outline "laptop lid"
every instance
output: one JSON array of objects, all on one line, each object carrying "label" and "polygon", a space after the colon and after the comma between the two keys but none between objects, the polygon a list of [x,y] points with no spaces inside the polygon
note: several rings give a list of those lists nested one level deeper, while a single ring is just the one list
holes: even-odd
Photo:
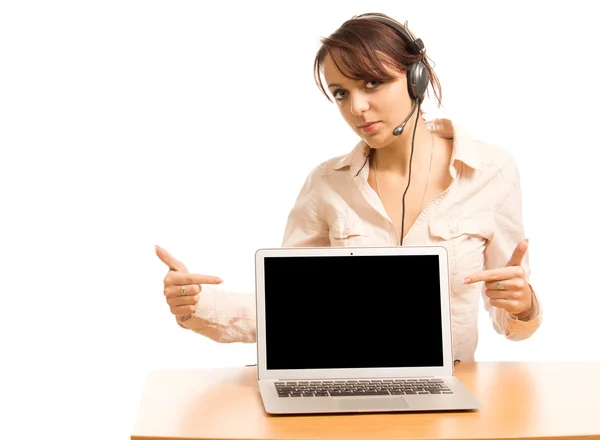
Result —
[{"label": "laptop lid", "polygon": [[258,250],[255,255],[257,306],[257,362],[259,379],[346,379],[355,378],[449,376],[453,374],[448,263],[447,250],[441,246],[404,246],[400,247],[362,247],[278,248]]}]

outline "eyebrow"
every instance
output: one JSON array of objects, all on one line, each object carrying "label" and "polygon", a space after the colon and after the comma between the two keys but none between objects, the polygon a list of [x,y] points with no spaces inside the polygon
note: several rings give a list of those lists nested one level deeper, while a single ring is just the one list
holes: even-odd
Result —
[{"label": "eyebrow", "polygon": [[339,87],[343,88],[344,87],[340,84],[332,83],[333,84],[328,84],[328,88],[335,87]]}]

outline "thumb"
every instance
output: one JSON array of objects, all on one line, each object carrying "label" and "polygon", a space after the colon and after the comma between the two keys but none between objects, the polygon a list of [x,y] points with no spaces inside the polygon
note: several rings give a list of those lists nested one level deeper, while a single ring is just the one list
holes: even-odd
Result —
[{"label": "thumb", "polygon": [[528,239],[525,239],[518,244],[513,252],[511,257],[506,266],[520,266],[522,262],[524,256],[528,248]]},{"label": "thumb", "polygon": [[156,254],[160,260],[170,268],[170,270],[188,273],[188,271],[184,264],[176,259],[168,252],[164,249],[156,245],[155,246]]}]

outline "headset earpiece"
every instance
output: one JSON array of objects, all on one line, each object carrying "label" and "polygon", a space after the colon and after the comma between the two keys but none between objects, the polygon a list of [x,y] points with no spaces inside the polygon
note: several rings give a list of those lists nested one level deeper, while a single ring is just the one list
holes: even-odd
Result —
[{"label": "headset earpiece", "polygon": [[426,66],[421,60],[409,66],[407,73],[408,90],[411,99],[422,102],[429,84],[429,72]]}]

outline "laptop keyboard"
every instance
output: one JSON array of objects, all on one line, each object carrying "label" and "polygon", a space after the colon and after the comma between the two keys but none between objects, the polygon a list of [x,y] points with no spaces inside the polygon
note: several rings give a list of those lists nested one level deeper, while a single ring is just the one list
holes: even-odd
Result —
[{"label": "laptop keyboard", "polygon": [[359,396],[404,395],[439,394],[453,394],[453,392],[443,379],[397,379],[395,380],[354,380],[342,381],[338,380],[334,381],[285,381],[275,382],[276,389],[278,393],[279,397],[316,397]]}]

